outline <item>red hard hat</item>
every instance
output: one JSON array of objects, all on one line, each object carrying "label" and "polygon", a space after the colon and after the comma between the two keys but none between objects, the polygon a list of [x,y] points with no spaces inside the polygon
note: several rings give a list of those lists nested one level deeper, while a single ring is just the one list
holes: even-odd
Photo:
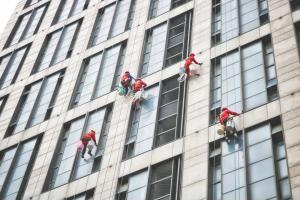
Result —
[{"label": "red hard hat", "polygon": [[196,55],[194,53],[190,53],[190,55],[188,56],[194,57]]},{"label": "red hard hat", "polygon": [[223,110],[221,111],[224,111],[228,109],[225,107],[221,109]]}]

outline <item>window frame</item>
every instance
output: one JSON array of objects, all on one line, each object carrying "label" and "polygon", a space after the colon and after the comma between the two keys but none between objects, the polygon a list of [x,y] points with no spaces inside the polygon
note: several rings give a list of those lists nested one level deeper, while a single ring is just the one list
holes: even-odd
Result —
[{"label": "window frame", "polygon": [[[149,151],[153,150],[157,148],[173,142],[185,136],[184,130],[186,126],[185,119],[184,117],[186,113],[186,109],[185,107],[187,99],[187,95],[186,93],[187,87],[187,83],[181,83],[176,87],[168,90],[167,92],[174,90],[178,87],[178,100],[177,98],[178,103],[177,107],[176,120],[174,129],[175,129],[174,139],[165,143],[157,145],[159,114],[161,98],[162,98],[163,83],[177,78],[175,75],[164,80],[162,80],[158,83],[149,86],[147,88],[158,87],[159,92],[159,96],[157,102],[157,106],[155,110],[156,111],[156,115],[154,123],[155,124],[154,131],[152,139],[152,145]],[[135,150],[134,148],[136,144],[136,140],[129,140],[134,136],[131,136],[131,131],[133,124],[134,115],[136,114],[137,108],[132,106],[131,109],[130,117],[128,122],[126,135],[123,151],[122,157],[122,161],[125,161],[147,152],[148,151],[135,155],[129,155],[129,150]],[[174,100],[164,105],[172,104],[176,101]],[[168,129],[161,133],[166,133],[172,129]],[[164,118],[167,119],[175,115]],[[139,112],[139,119],[140,117],[140,111]],[[137,121],[140,122],[140,119]]]},{"label": "window frame", "polygon": [[[192,32],[193,10],[188,10],[174,17],[168,19],[168,20],[161,23],[146,30],[145,31],[143,42],[143,46],[141,50],[140,57],[138,73],[139,76],[143,78],[151,75],[170,67],[180,62],[188,56],[189,51],[191,47],[191,44],[190,40]],[[166,24],[166,33],[165,37],[164,54],[161,69],[150,73],[148,73],[149,68],[148,66],[145,70],[144,68],[145,60],[145,55],[151,53],[151,51],[146,53],[147,48],[150,44],[152,48],[153,34],[153,30],[165,24]],[[174,63],[167,65],[166,65],[168,45],[170,26],[170,21],[182,16],[183,14],[184,16],[184,30],[183,32],[184,34],[182,42],[183,43],[182,54],[182,59]],[[149,39],[152,42],[149,44]],[[146,63],[149,63],[149,59],[148,62]],[[176,46],[171,46],[174,47]]]},{"label": "window frame", "polygon": [[[38,55],[32,69],[31,74],[32,75],[36,73],[40,72],[60,63],[71,57],[73,52],[75,43],[77,40],[79,34],[83,19],[82,18],[78,20],[66,25],[63,27],[59,29],[55,30],[47,35],[38,54]],[[64,60],[54,63],[54,59],[55,59],[63,37],[66,32],[66,29],[76,23],[76,27],[74,33]],[[51,56],[51,58],[49,63],[47,67],[43,69],[39,69],[45,53],[48,48],[48,47],[51,37],[54,33],[61,31],[59,38],[56,44],[55,45],[55,50]]]},{"label": "window frame", "polygon": [[[47,80],[48,79],[57,74],[59,74],[58,80],[57,80],[55,89],[60,89],[61,84],[65,74],[65,69],[59,71],[45,77],[30,84],[25,86],[24,88],[21,96],[14,111],[14,112],[4,136],[5,138],[8,137],[12,136],[24,131],[25,130],[34,126],[30,126],[30,124],[32,120],[32,116],[37,108],[36,107],[37,101],[41,98],[41,94],[43,90],[43,88],[42,88]],[[30,115],[27,121],[26,120],[26,125],[23,131],[18,131],[20,132],[14,133],[15,128],[18,124],[18,121],[20,117],[22,108],[23,108],[23,105],[26,101],[30,93],[31,87],[40,82],[41,82],[41,86],[40,87],[36,98],[33,105],[31,112],[30,110]],[[50,103],[56,99],[58,95],[59,91],[59,90],[56,92],[54,91],[51,98]],[[36,125],[40,124],[49,119],[50,115],[46,120],[46,115],[49,109],[53,110],[48,105],[48,109],[46,110],[44,120]]]},{"label": "window frame", "polygon": [[[279,93],[278,78],[276,70],[276,64],[275,60],[274,47],[272,41],[271,35],[268,35],[242,46],[218,56],[211,58],[211,66],[210,75],[211,81],[210,85],[209,118],[208,122],[210,127],[218,123],[218,116],[214,118],[211,115],[220,113],[221,107],[226,107],[222,103],[222,90],[220,93],[221,95],[220,106],[212,107],[214,97],[213,97],[215,77],[215,69],[217,68],[216,64],[218,63],[217,60],[219,60],[220,65],[221,77],[220,79],[222,83],[222,73],[221,58],[226,57],[230,54],[238,52],[240,61],[239,59],[238,63],[240,64],[240,82],[241,104],[242,112],[246,112],[250,111],[279,99],[280,98]],[[260,42],[261,50],[261,56],[263,63],[262,62],[263,67],[262,68],[264,72],[263,74],[265,82],[265,88],[266,103],[253,107],[250,109],[246,108],[246,100],[244,92],[246,91],[245,88],[246,85],[244,75],[243,65],[243,61],[250,56],[244,57],[242,52],[246,48],[251,47]],[[274,66],[275,72],[275,76],[276,84],[269,86],[268,85],[266,70],[272,66]],[[273,58],[274,64],[270,66],[267,66],[265,58],[266,54],[266,43],[270,43],[273,52],[267,54],[273,54]],[[269,92],[269,88],[276,89],[276,93],[277,97],[272,99],[270,99],[271,94]],[[254,97],[259,94],[254,95],[249,97]],[[239,112],[241,111],[236,111]]]},{"label": "window frame", "polygon": [[[8,39],[6,41],[3,49],[5,49],[11,46],[15,45],[20,42],[35,35],[38,31],[42,22],[43,21],[47,11],[50,3],[48,2],[46,2],[46,3],[39,6],[19,16],[12,30],[9,35]],[[42,8],[43,6],[44,8],[44,9],[39,19],[34,31],[31,36],[29,36],[26,38],[24,38],[24,36],[27,32],[28,30],[31,26],[37,11],[38,10]],[[15,43],[12,44],[13,41],[15,37],[16,33],[25,15],[26,16],[27,15],[30,14],[30,16],[27,22],[22,31],[22,33]]]},{"label": "window frame", "polygon": [[7,188],[6,184],[11,176],[13,175],[13,172],[12,167],[16,166],[17,157],[18,159],[21,149],[22,145],[36,138],[36,141],[29,160],[28,165],[24,174],[21,184],[17,193],[17,195],[16,199],[22,199],[23,196],[25,192],[31,174],[35,163],[35,161],[38,155],[39,150],[41,146],[40,145],[42,141],[43,137],[43,133],[20,142],[18,144],[6,149],[6,150],[1,151],[1,159],[4,153],[9,149],[13,147],[16,147],[16,151],[12,160],[10,167],[3,183],[2,190],[1,188],[0,194],[0,198],[3,199],[4,194]]}]

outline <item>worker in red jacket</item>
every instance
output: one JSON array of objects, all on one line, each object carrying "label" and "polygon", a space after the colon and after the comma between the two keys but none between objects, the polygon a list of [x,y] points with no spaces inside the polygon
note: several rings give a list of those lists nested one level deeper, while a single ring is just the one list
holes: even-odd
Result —
[{"label": "worker in red jacket", "polygon": [[235,112],[230,110],[227,108],[222,108],[222,111],[219,117],[219,120],[220,124],[224,125],[225,126],[226,126],[228,118],[231,116],[229,115],[239,116],[239,114]]},{"label": "worker in red jacket", "polygon": [[129,93],[128,92],[128,88],[131,87],[132,80],[134,80],[136,79],[132,76],[131,75],[129,71],[127,71],[122,75],[121,80],[121,85],[125,88],[126,92],[125,94]]},{"label": "worker in red jacket", "polygon": [[138,78],[137,80],[136,78],[136,80],[132,87],[134,92],[135,93],[145,88],[146,86],[147,88],[147,84],[145,82]]},{"label": "worker in red jacket", "polygon": [[[92,139],[97,147],[96,141],[96,137],[95,135],[96,135],[95,131],[91,129],[88,133],[84,134],[81,140],[84,146],[81,157],[84,158],[84,157],[88,143],[89,143]],[[89,149],[88,153],[91,157],[92,156],[91,149],[90,151]]]},{"label": "worker in red jacket", "polygon": [[[202,65],[202,63],[197,62],[195,59],[195,55],[194,53],[190,53],[189,55],[190,56],[186,58],[184,66],[185,70],[186,75],[187,73],[187,78],[191,77],[190,76],[190,66],[192,63],[193,61],[195,64]],[[198,73],[197,75],[199,75]]]}]

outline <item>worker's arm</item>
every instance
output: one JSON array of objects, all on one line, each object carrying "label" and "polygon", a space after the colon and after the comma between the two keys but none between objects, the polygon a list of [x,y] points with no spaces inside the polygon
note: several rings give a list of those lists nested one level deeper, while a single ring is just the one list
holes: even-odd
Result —
[{"label": "worker's arm", "polygon": [[92,138],[93,142],[94,140],[95,145],[97,145],[95,137],[95,135],[93,135]]},{"label": "worker's arm", "polygon": [[195,64],[199,64],[200,63],[196,61],[194,57],[192,60]]},{"label": "worker's arm", "polygon": [[229,114],[237,116],[239,116],[239,114],[233,111],[228,110]]},{"label": "worker's arm", "polygon": [[147,84],[146,83],[142,81],[143,88],[147,87]]}]

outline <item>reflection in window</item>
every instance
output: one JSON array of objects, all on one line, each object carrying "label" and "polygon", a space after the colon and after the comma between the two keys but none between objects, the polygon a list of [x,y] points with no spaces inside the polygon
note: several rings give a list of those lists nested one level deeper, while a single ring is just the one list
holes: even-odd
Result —
[{"label": "reflection in window", "polygon": [[251,44],[241,48],[241,51],[235,50],[220,57],[213,59],[211,63],[212,67],[211,74],[211,99],[210,124],[213,124],[217,122],[221,107],[227,107],[234,111],[241,112],[242,110],[247,111],[272,101],[278,98],[277,79],[275,66],[273,49],[269,38],[265,38],[260,41]]},{"label": "reflection in window", "polygon": [[75,91],[73,97],[73,106],[80,105],[89,101],[93,99],[104,95],[110,92],[114,89],[116,82],[121,81],[118,79],[121,73],[122,67],[126,46],[125,44],[118,44],[84,60],[83,64],[82,73],[80,73],[80,77]]},{"label": "reflection in window", "polygon": [[[57,151],[53,160],[53,165],[52,165],[48,174],[49,178],[49,182],[45,183],[44,190],[52,189],[72,181],[88,175],[100,169],[101,160],[104,152],[107,137],[110,125],[111,117],[111,108],[109,107],[97,110],[66,124],[65,125],[62,132],[61,143],[57,146]],[[88,132],[91,128],[96,131],[96,139],[98,146],[92,150],[92,154],[94,155],[93,159],[86,161],[82,158],[81,159],[81,154],[77,150],[77,144],[80,140],[83,134]]]},{"label": "reflection in window", "polygon": [[130,29],[133,21],[134,12],[135,6],[135,1],[137,0],[118,0],[117,3],[118,4],[114,3],[100,10],[95,23],[93,32],[92,33],[90,40],[90,47],[98,44],[125,31],[125,30]]},{"label": "reflection in window", "polygon": [[190,31],[191,15],[191,11],[171,19],[167,22],[150,29],[147,31],[144,46],[144,51],[142,56],[141,69],[141,75],[143,76],[151,74],[171,65],[176,63],[186,58],[189,44],[187,43]]},{"label": "reflection in window", "polygon": [[175,158],[162,162],[151,167],[151,171],[149,170],[143,170],[137,173],[127,176],[123,177],[119,179],[115,199],[120,200],[143,200],[147,199],[150,200],[161,199],[172,200],[179,199],[180,189],[180,182],[181,164],[180,157],[175,157]]},{"label": "reflection in window", "polygon": [[215,45],[233,38],[237,36],[241,33],[244,33],[256,28],[263,24],[267,23],[269,21],[268,17],[268,13],[267,0],[213,0],[212,7],[212,44]]},{"label": "reflection in window", "polygon": [[94,193],[95,189],[93,189],[95,188],[91,189],[82,193],[75,195],[71,197],[67,198],[67,200],[93,200]]},{"label": "reflection in window", "polygon": [[43,6],[36,8],[29,12],[19,17],[17,22],[11,33],[7,42],[4,47],[9,47],[9,46],[17,43],[37,33],[40,25],[46,12],[48,5],[48,4],[43,5]]},{"label": "reflection in window", "polygon": [[13,200],[18,199],[22,199],[23,194],[31,172],[35,159],[37,153],[39,149],[41,138],[37,137],[39,138],[34,138],[26,141],[15,147],[1,153],[0,172],[0,188],[1,186],[0,198],[3,199]]},{"label": "reflection in window", "polygon": [[40,123],[46,120],[50,117],[55,101],[57,95],[64,75],[64,71],[60,72],[50,76],[42,80],[28,86],[26,86],[21,97],[14,114],[6,133],[6,137],[17,133],[27,128],[31,127]]},{"label": "reflection in window", "polygon": [[60,29],[52,33],[47,36],[45,41],[40,52],[37,60],[34,66],[34,68],[33,72],[37,72],[47,68],[60,62],[68,58],[72,55],[73,49],[77,35],[79,31],[80,26],[81,22],[75,22]]},{"label": "reflection in window", "polygon": [[[130,123],[126,140],[123,156],[124,159],[130,158],[150,150],[154,147],[160,146],[175,140],[182,136],[183,123],[182,120],[183,105],[185,102],[184,87],[183,83],[179,85],[178,80],[174,77],[164,81],[158,85],[147,89],[145,92],[147,98],[143,102],[139,108],[133,108],[129,124]],[[161,91],[158,90],[160,86]],[[155,133],[155,139],[153,138]],[[159,101],[159,96],[161,97]]]},{"label": "reflection in window", "polygon": [[60,4],[53,22],[53,24],[57,24],[56,23],[67,19],[70,17],[79,13],[87,8],[89,4],[89,0],[62,0],[60,3]]},{"label": "reflection in window", "polygon": [[170,10],[182,5],[191,0],[152,0],[151,3],[149,17],[150,19],[158,16],[169,11]]},{"label": "reflection in window", "polygon": [[26,56],[29,49],[29,46],[25,46],[12,52],[5,56],[1,58],[0,67],[0,88],[4,88],[9,86],[16,81],[18,75],[24,62]]}]

